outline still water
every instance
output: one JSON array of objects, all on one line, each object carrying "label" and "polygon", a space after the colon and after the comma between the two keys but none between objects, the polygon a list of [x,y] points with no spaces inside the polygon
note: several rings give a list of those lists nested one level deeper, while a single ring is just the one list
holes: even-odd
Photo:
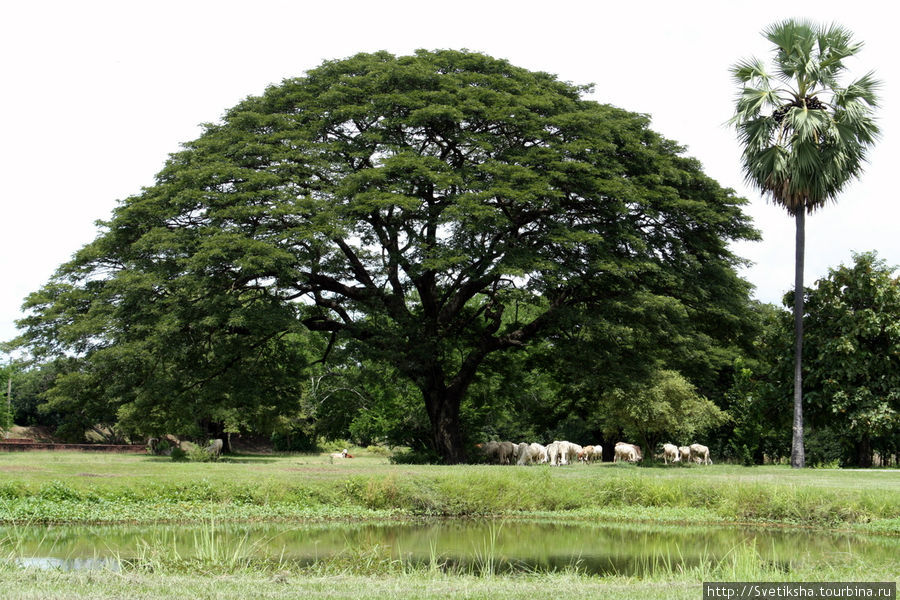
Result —
[{"label": "still water", "polygon": [[790,565],[884,562],[885,558],[900,556],[900,538],[792,529],[728,527],[613,525],[605,523],[521,521],[443,520],[411,523],[243,524],[212,523],[196,526],[16,526],[0,527],[0,557],[10,557],[23,567],[54,568],[66,570],[100,568],[116,570],[121,562],[148,555],[148,551],[181,558],[232,559],[236,557],[253,561],[288,561],[306,563],[376,554],[412,564],[431,564],[476,569],[488,562],[499,572],[522,571],[543,572],[573,569],[590,574],[644,574],[657,568],[678,569],[727,559],[734,550],[751,544],[763,560],[776,569],[790,570]]}]

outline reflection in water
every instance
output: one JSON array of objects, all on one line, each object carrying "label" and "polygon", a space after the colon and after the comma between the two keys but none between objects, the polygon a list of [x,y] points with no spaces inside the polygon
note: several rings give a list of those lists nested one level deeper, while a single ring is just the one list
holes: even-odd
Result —
[{"label": "reflection in water", "polygon": [[545,572],[572,569],[591,574],[643,575],[658,568],[679,569],[724,559],[736,548],[752,544],[763,560],[778,570],[788,570],[791,564],[837,564],[853,561],[861,564],[900,554],[900,539],[829,532],[738,527],[658,526],[518,521],[441,520],[421,523],[313,524],[211,524],[195,526],[90,527],[40,526],[0,527],[0,556],[15,556],[17,564],[26,567],[73,569],[118,568],[118,560],[128,560],[152,550],[208,559],[239,555],[258,561],[285,560],[307,563],[343,556],[351,557],[376,549],[404,562],[415,564],[439,564],[446,568],[480,569],[487,564],[498,572],[519,571]]},{"label": "reflection in water", "polygon": [[120,571],[120,563],[117,559],[111,558],[70,558],[66,559],[60,558],[38,557],[21,557],[14,560],[17,566],[26,568],[53,569],[64,571],[99,570],[105,570]]}]

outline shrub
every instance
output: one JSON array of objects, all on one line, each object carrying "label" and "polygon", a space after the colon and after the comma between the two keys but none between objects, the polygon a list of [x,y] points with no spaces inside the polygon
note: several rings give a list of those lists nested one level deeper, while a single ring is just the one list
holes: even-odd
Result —
[{"label": "shrub", "polygon": [[27,495],[27,490],[21,481],[7,481],[0,484],[0,499],[9,499],[20,498]]},{"label": "shrub", "polygon": [[339,452],[344,449],[348,449],[353,445],[350,441],[341,439],[321,441],[318,445],[319,449],[324,452]]},{"label": "shrub", "polygon": [[392,454],[392,450],[386,446],[376,445],[371,445],[366,448],[366,451],[372,454],[380,456],[389,456]]},{"label": "shrub", "polygon": [[41,486],[38,494],[41,499],[57,501],[70,501],[74,502],[82,499],[82,495],[75,489],[69,487],[60,481],[54,480]]},{"label": "shrub", "polygon": [[208,450],[206,446],[192,445],[185,454],[188,461],[195,462],[213,462],[217,460],[218,456]]},{"label": "shrub", "polygon": [[442,460],[438,454],[431,450],[420,450],[410,449],[403,452],[397,452],[390,457],[391,464],[441,464]]},{"label": "shrub", "polygon": [[173,446],[167,439],[163,438],[159,439],[155,446],[155,449],[153,449],[153,453],[157,455],[166,455],[172,450]]}]

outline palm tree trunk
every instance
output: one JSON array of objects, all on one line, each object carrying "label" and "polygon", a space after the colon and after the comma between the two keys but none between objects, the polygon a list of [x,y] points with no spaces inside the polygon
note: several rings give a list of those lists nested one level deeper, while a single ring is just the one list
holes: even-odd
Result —
[{"label": "palm tree trunk", "polygon": [[804,306],[804,287],[803,282],[805,246],[805,219],[806,209],[805,205],[799,208],[796,213],[795,272],[794,306],[795,344],[794,379],[794,408],[791,464],[792,468],[805,468],[805,461],[803,422],[802,389],[803,324]]}]

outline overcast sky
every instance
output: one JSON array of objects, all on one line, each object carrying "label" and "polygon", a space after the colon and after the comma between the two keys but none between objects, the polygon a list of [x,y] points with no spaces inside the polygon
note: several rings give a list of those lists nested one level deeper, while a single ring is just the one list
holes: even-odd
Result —
[{"label": "overcast sky", "polygon": [[465,48],[507,59],[517,66],[554,73],[567,82],[596,84],[592,99],[650,115],[655,130],[687,147],[687,153],[701,161],[707,174],[751,200],[747,208],[764,241],[735,248],[755,265],[742,273],[756,286],[756,298],[776,304],[793,283],[794,222],[743,183],[735,134],[724,124],[732,115],[736,88],[729,76],[729,65],[747,56],[769,57],[769,46],[759,33],[770,23],[791,17],[841,23],[866,45],[851,67],[856,76],[872,69],[884,83],[879,122],[884,136],[871,154],[866,173],[833,203],[807,220],[807,286],[827,274],[828,268],[851,261],[851,252],[874,250],[891,265],[900,264],[898,211],[890,173],[899,171],[896,22],[884,12],[885,2],[668,1],[614,2],[457,0],[444,2],[375,0],[362,2],[246,1],[34,1],[5,3],[0,11],[0,119],[0,193],[2,213],[0,240],[0,341],[13,338],[23,298],[46,282],[56,268],[97,235],[96,221],[108,218],[116,202],[151,184],[169,154],[201,133],[200,123],[217,121],[224,111],[246,97],[330,60],[382,49],[406,55],[418,48]]}]

